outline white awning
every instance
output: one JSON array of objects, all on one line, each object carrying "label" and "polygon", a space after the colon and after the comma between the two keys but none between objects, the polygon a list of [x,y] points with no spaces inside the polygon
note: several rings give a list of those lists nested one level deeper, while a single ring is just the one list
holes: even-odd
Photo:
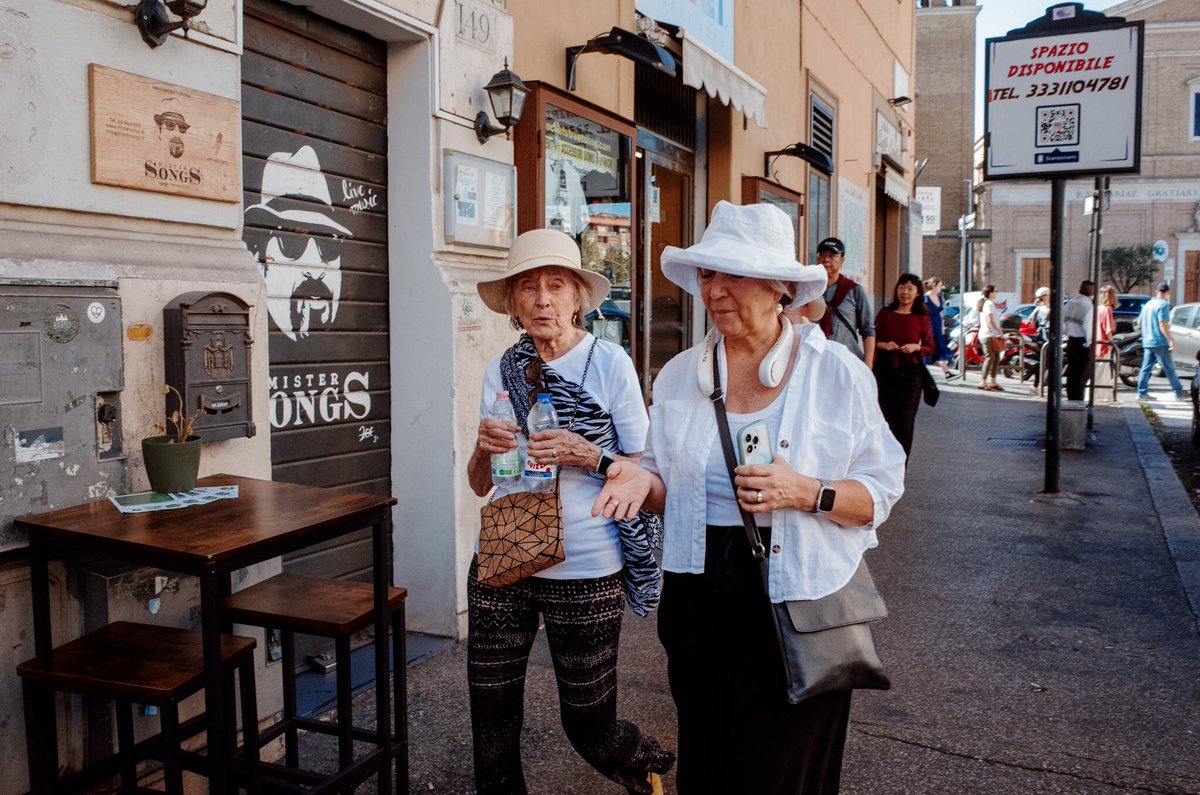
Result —
[{"label": "white awning", "polygon": [[723,104],[733,107],[748,117],[754,117],[759,128],[767,128],[765,109],[766,89],[739,69],[683,30],[679,30],[683,45],[682,55],[683,63],[683,83],[691,87],[705,90],[710,97],[717,97]]},{"label": "white awning", "polygon": [[910,201],[909,185],[906,179],[900,174],[891,168],[885,165],[884,168],[884,179],[883,188],[886,195],[903,206],[908,206]]}]

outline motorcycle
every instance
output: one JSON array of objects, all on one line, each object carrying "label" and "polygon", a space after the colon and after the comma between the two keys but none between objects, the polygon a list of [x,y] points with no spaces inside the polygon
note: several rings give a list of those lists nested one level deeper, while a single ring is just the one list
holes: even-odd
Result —
[{"label": "motorcycle", "polygon": [[[978,337],[978,324],[967,327],[966,331],[965,344],[966,351],[964,355],[967,368],[976,368],[981,367],[985,359]],[[947,344],[953,355],[948,365],[949,369],[954,370],[960,366],[958,361],[962,328],[960,323],[950,330],[947,335]]]},{"label": "motorcycle", "polygon": [[1136,388],[1143,357],[1141,335],[1139,329],[1130,332],[1114,335],[1113,344],[1119,353],[1118,360],[1118,374],[1121,380],[1127,387]]},{"label": "motorcycle", "polygon": [[1006,334],[1008,348],[1000,355],[999,366],[1005,377],[1023,380],[1036,379],[1040,364],[1041,343],[1036,324],[1030,320],[1024,320],[1020,322],[1017,335]]}]

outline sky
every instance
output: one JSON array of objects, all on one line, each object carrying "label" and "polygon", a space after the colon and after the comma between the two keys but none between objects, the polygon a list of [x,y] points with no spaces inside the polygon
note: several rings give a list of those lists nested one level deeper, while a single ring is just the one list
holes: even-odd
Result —
[{"label": "sky", "polygon": [[[977,0],[981,9],[976,18],[976,79],[975,102],[975,138],[983,133],[983,100],[985,65],[985,39],[1003,36],[1010,30],[1021,27],[1044,15],[1046,9],[1058,3],[1044,0]],[[1082,4],[1085,10],[1101,11],[1116,4],[1118,0],[1105,0],[1098,2],[1083,0]]]}]

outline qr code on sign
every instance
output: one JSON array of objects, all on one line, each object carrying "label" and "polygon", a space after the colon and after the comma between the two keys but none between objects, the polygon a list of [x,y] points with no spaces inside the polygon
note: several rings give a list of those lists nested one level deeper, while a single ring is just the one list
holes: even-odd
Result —
[{"label": "qr code on sign", "polygon": [[1077,103],[1072,105],[1046,106],[1037,108],[1037,147],[1079,145],[1079,127],[1080,107]]}]

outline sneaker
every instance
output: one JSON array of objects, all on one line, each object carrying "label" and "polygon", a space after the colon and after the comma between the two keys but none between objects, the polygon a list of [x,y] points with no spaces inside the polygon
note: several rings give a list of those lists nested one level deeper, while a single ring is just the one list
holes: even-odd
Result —
[{"label": "sneaker", "polygon": [[1142,401],[1149,401],[1153,399],[1152,396],[1147,393],[1138,393],[1137,400]]},{"label": "sneaker", "polygon": [[1178,402],[1184,402],[1190,400],[1190,395],[1187,393],[1177,393],[1174,399]]}]

